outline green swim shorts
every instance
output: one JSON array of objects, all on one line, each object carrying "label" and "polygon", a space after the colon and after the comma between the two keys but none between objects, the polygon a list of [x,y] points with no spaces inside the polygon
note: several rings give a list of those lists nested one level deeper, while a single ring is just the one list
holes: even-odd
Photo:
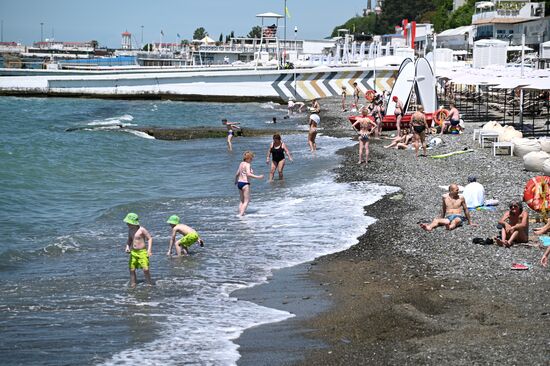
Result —
[{"label": "green swim shorts", "polygon": [[129,266],[129,268],[133,270],[134,269],[138,268],[147,269],[149,268],[149,258],[147,254],[147,250],[145,249],[140,249],[138,250],[132,249],[130,253]]},{"label": "green swim shorts", "polygon": [[181,246],[186,248],[186,249],[193,245],[199,238],[198,234],[195,232],[194,232],[186,235],[178,241],[178,244]]}]

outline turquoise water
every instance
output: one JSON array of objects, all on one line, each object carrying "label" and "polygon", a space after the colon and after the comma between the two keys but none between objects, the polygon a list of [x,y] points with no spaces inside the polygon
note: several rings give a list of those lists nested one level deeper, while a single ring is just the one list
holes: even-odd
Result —
[{"label": "turquoise water", "polygon": [[[271,103],[228,104],[74,99],[0,98],[0,143],[0,229],[3,239],[0,243],[1,263],[0,298],[0,354],[4,364],[126,364],[138,362],[148,364],[176,364],[184,357],[188,364],[234,364],[239,356],[233,340],[247,327],[288,318],[291,314],[236,300],[228,295],[233,290],[263,282],[272,269],[288,266],[349,247],[373,219],[363,216],[363,206],[380,198],[389,188],[364,183],[335,184],[331,171],[338,163],[335,152],[353,141],[320,136],[318,154],[313,157],[307,148],[306,135],[284,135],[284,129],[305,128],[305,116],[282,120],[286,109]],[[232,181],[243,151],[249,149],[258,153],[253,165],[257,174],[268,174],[265,157],[271,138],[236,138],[233,153],[227,152],[224,139],[160,141],[111,126],[122,125],[151,126],[220,126],[222,117],[241,122],[243,126],[269,128],[281,132],[296,161],[285,168],[285,182],[253,181],[252,201],[247,217],[237,217],[238,193]],[[149,287],[140,282],[136,289],[128,289],[127,255],[123,252],[128,229],[121,219],[130,211],[139,213],[141,222],[154,236],[151,270],[156,286]],[[207,246],[193,249],[190,258],[166,258],[170,227],[164,221],[174,213],[200,233]],[[71,127],[87,128],[67,133]],[[274,116],[281,122],[275,125],[270,122]]]}]

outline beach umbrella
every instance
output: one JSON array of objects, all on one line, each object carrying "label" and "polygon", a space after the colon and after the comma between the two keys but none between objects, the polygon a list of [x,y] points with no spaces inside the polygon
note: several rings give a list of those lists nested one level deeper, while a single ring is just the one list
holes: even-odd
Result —
[{"label": "beach umbrella", "polygon": [[335,61],[336,65],[340,60],[340,56],[341,48],[340,44],[337,44],[336,50]]},{"label": "beach umbrella", "polygon": [[351,51],[351,61],[356,61],[357,58],[356,53],[357,52],[356,47],[357,49],[356,45],[356,41],[355,40],[352,44]]},{"label": "beach umbrella", "polygon": [[550,201],[550,176],[536,176],[528,181],[525,187],[524,192],[523,199],[530,208],[542,214],[544,220],[546,220],[548,210]]},{"label": "beach umbrella", "polygon": [[359,57],[359,61],[363,61],[365,57],[365,48],[366,42],[363,41],[360,46]]}]

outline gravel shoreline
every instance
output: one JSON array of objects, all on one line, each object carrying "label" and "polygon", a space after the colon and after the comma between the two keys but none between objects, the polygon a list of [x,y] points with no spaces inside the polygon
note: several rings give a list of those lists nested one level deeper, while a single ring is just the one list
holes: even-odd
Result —
[{"label": "gravel shoreline", "polygon": [[[493,157],[489,147],[483,150],[473,141],[471,133],[477,124],[467,123],[466,134],[443,136],[443,144],[431,151],[430,155],[471,148],[475,151],[445,159],[415,158],[414,152],[381,148],[389,140],[373,140],[369,165],[357,165],[357,147],[342,149],[343,161],[337,172],[341,182],[368,181],[401,187],[401,191],[388,196],[365,209],[367,214],[378,219],[359,239],[359,243],[346,251],[319,258],[307,270],[312,285],[332,300],[331,309],[305,319],[299,316],[292,320],[292,327],[311,330],[306,336],[321,341],[326,347],[303,350],[305,359],[291,363],[304,365],[397,364],[513,364],[548,365],[550,358],[550,308],[549,270],[537,264],[543,252],[535,247],[517,246],[510,249],[472,244],[472,237],[493,237],[497,232],[495,225],[511,200],[520,198],[526,181],[537,174],[523,171],[521,158],[506,156]],[[438,187],[456,182],[464,186],[470,174],[476,175],[485,188],[486,196],[501,201],[496,211],[473,211],[473,221],[480,226],[465,226],[450,232],[440,228],[429,234],[419,228],[418,222],[431,220],[440,210],[442,190]],[[339,112],[338,99],[323,100],[322,121],[324,133],[340,136],[354,136],[345,114]],[[510,271],[511,262],[527,262],[533,264],[529,271]]]}]

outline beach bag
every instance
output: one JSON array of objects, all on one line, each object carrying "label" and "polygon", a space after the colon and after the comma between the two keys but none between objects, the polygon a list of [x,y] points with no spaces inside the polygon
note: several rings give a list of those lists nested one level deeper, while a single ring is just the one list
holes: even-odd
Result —
[{"label": "beach bag", "polygon": [[549,153],[550,153],[550,138],[546,137],[542,137],[538,139],[541,146],[541,150],[546,152]]},{"label": "beach bag", "polygon": [[509,142],[516,138],[522,138],[523,136],[522,132],[516,130],[511,126],[504,126],[500,132],[499,130],[499,141],[502,142]]},{"label": "beach bag", "polygon": [[503,128],[500,124],[494,121],[490,121],[485,124],[482,129],[485,131],[495,131],[500,132]]},{"label": "beach bag", "polygon": [[523,157],[530,152],[534,152],[541,151],[541,146],[538,140],[525,138],[516,138],[511,141],[514,145],[514,155],[519,157]]},{"label": "beach bag", "polygon": [[550,154],[543,151],[534,152],[536,151],[527,153],[523,158],[525,170],[535,172],[542,172],[544,163],[550,158]]}]

